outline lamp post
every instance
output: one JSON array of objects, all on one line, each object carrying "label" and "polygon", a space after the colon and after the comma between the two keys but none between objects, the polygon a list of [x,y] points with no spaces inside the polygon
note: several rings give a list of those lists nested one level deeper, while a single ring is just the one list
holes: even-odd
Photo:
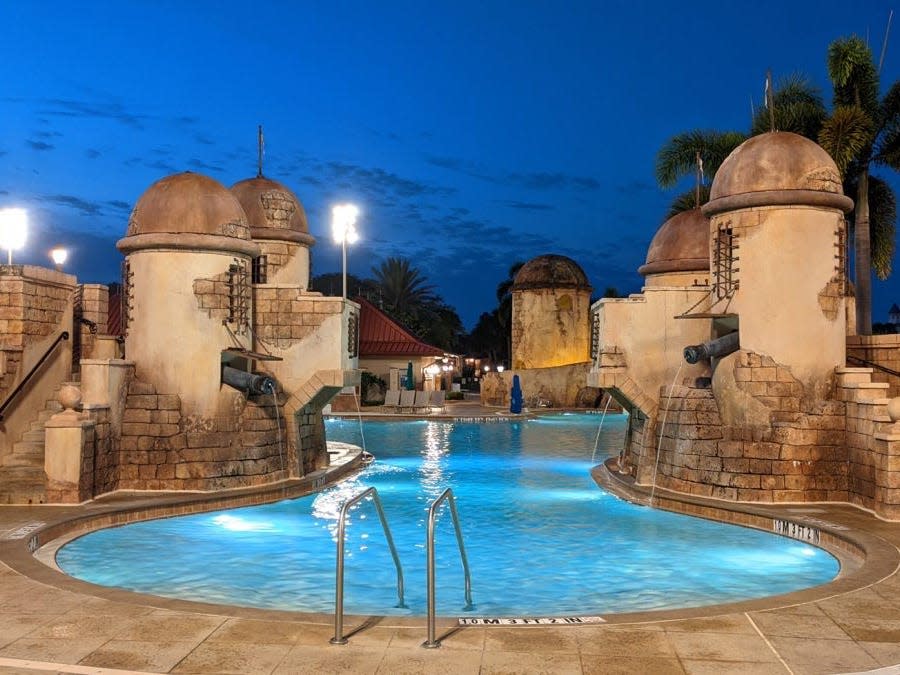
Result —
[{"label": "lamp post", "polygon": [[24,246],[27,232],[27,214],[25,210],[20,208],[5,208],[0,210],[0,248],[5,248],[8,252],[8,264],[12,266],[12,251],[20,249]]},{"label": "lamp post", "polygon": [[355,224],[360,210],[353,204],[341,204],[332,207],[332,231],[334,242],[342,245],[342,260],[343,298],[347,299],[347,243],[354,244],[358,239],[358,234],[355,228]]},{"label": "lamp post", "polygon": [[68,257],[68,250],[62,247],[56,247],[50,251],[50,256],[58,271],[62,271],[62,268]]}]

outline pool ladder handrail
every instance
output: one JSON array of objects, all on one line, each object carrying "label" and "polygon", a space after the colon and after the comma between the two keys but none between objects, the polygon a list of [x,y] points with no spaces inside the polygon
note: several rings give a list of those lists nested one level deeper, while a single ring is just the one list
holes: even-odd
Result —
[{"label": "pool ladder handrail", "polygon": [[470,611],[474,607],[472,602],[470,573],[453,492],[451,488],[447,488],[429,507],[426,547],[427,551],[427,603],[428,637],[427,641],[423,643],[422,647],[433,649],[441,646],[440,641],[435,637],[435,541],[434,536],[437,507],[446,500],[449,505],[463,568],[464,572],[466,605],[463,611]]},{"label": "pool ladder handrail", "polygon": [[335,609],[335,634],[329,643],[339,645],[347,644],[348,640],[343,634],[344,545],[345,541],[346,517],[350,508],[371,494],[397,571],[397,579],[398,607],[405,607],[404,600],[404,588],[402,568],[376,488],[371,487],[343,503],[339,517],[337,543],[336,576]]}]

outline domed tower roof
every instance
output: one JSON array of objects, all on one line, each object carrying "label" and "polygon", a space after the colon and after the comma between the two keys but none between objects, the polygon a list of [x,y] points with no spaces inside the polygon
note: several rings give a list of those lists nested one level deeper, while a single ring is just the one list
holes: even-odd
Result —
[{"label": "domed tower roof", "polygon": [[835,163],[824,149],[805,137],[789,132],[770,132],[752,137],[735,149],[725,160],[717,172],[710,193],[710,202],[703,207],[703,214],[710,216],[723,211],[754,206],[803,204],[834,207],[847,211],[852,208],[852,201],[843,195],[840,175]]},{"label": "domed tower roof", "polygon": [[519,271],[516,276],[511,290],[518,291],[531,289],[558,288],[567,288],[591,292],[592,288],[582,268],[573,260],[565,256],[553,254],[547,254],[535,258],[525,264]]},{"label": "domed tower roof", "polygon": [[297,242],[311,246],[316,241],[309,233],[306,213],[300,201],[292,191],[280,183],[262,176],[239,181],[230,188],[231,192],[241,204],[248,218],[251,234],[254,239],[271,239]]},{"label": "domed tower roof", "polygon": [[645,264],[638,269],[638,273],[645,277],[652,274],[679,272],[709,272],[709,221],[698,208],[676,214],[665,222],[656,233],[649,246]]},{"label": "domed tower roof", "polygon": [[211,249],[253,254],[259,249],[251,240],[246,216],[238,200],[219,182],[202,174],[184,172],[165,177],[152,184],[138,200],[130,216],[126,236],[117,243],[117,248],[124,253],[147,248]]}]

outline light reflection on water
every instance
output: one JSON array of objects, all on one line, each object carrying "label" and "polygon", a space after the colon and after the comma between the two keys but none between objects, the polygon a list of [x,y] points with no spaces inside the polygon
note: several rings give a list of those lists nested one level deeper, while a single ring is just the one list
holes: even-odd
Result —
[{"label": "light reflection on water", "polygon": [[[837,572],[837,562],[821,550],[778,536],[630,505],[597,488],[588,474],[599,416],[563,415],[529,421],[491,424],[435,422],[365,423],[366,447],[378,459],[363,472],[316,495],[261,506],[140,523],[96,532],[74,541],[59,552],[58,563],[67,572],[91,582],[182,598],[286,609],[332,612],[334,597],[335,545],[341,504],[372,485],[378,490],[404,569],[408,609],[395,609],[395,571],[374,506],[368,499],[349,510],[346,533],[345,611],[352,613],[424,614],[425,608],[425,535],[428,504],[448,486],[455,492],[470,565],[477,615],[590,614],[700,605],[785,592],[831,580]],[[441,512],[437,525],[438,614],[455,615],[464,604],[462,574],[449,517]],[[625,416],[606,416],[597,461],[617,453],[624,440]],[[354,422],[327,422],[328,439],[360,444],[358,424]]]}]

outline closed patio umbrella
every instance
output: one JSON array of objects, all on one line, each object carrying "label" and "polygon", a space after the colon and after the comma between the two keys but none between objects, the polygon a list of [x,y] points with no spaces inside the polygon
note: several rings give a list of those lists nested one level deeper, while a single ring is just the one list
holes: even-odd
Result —
[{"label": "closed patio umbrella", "polygon": [[408,362],[407,370],[406,375],[406,390],[415,390],[415,383],[413,373],[413,366],[412,362]]}]

